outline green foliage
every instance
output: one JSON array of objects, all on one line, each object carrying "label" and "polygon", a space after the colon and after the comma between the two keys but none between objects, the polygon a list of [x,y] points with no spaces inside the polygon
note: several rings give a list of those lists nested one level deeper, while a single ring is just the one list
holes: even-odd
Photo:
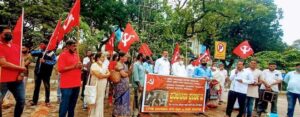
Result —
[{"label": "green foliage", "polygon": [[[283,52],[286,48],[286,44],[283,43],[281,39],[283,33],[278,21],[282,18],[282,10],[277,8],[273,0],[205,0],[174,0],[172,5],[166,0],[81,0],[81,44],[80,48],[83,52],[88,49],[98,49],[99,42],[104,38],[108,38],[107,34],[112,33],[112,27],[116,25],[124,29],[127,22],[131,23],[138,34],[140,38],[140,42],[134,44],[131,49],[132,53],[137,52],[141,43],[147,43],[153,52],[155,56],[159,56],[162,50],[166,50],[172,54],[176,42],[181,44],[181,53],[190,52],[189,48],[185,47],[187,41],[191,38],[195,38],[212,50],[214,47],[214,41],[218,40],[227,42],[228,46],[227,53],[227,60],[232,61],[238,57],[231,54],[234,47],[244,40],[248,40],[255,51],[258,55],[269,56],[260,51],[270,51]],[[25,7],[25,17],[26,25],[24,34],[26,41],[36,44],[43,39],[48,39],[51,34],[59,18],[65,19],[69,10],[72,6],[74,1],[68,0],[40,0],[39,2],[32,0],[28,0],[21,2],[18,0],[11,0],[0,7],[0,17],[13,25],[21,12],[21,7]],[[69,38],[77,36],[76,29],[66,36],[65,40]]]},{"label": "green foliage", "polygon": [[[299,63],[300,57],[300,51],[299,51],[295,49],[288,49],[283,52],[270,51],[266,51],[260,52],[255,54],[255,60],[256,58],[259,62],[259,64],[260,68],[264,69],[268,67],[268,63],[271,62],[275,62],[277,64],[278,68],[284,70],[289,71],[293,70],[296,64]],[[251,60],[253,58],[251,58],[247,60]]]},{"label": "green foliage", "polygon": [[23,7],[25,12],[24,39],[25,42],[34,45],[45,39],[49,39],[59,18],[62,13],[66,11],[65,6],[67,4],[66,0],[44,0],[36,1],[28,0],[20,2],[20,0],[8,0],[10,1],[5,1],[4,3],[0,8],[0,16],[3,21],[1,23],[9,24],[13,27],[15,25],[18,18],[21,14],[22,7]]}]

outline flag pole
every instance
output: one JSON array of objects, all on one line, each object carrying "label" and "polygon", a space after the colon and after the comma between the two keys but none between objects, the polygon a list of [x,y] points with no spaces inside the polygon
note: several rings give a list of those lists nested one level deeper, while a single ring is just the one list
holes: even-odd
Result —
[{"label": "flag pole", "polygon": [[76,44],[77,48],[76,46],[77,49],[76,49],[79,60],[79,62],[81,62],[79,52],[79,48],[77,47],[79,47],[80,33],[80,28],[81,27],[77,26],[77,40]]},{"label": "flag pole", "polygon": [[[23,43],[22,45],[23,36],[23,32],[24,18],[24,8],[22,8],[22,14],[21,15],[22,19],[20,20],[22,20],[21,25],[21,34],[20,39],[21,37],[20,42],[18,46],[21,48],[19,48],[20,50],[19,49],[20,53],[20,58],[19,62],[20,60],[19,66],[21,67],[25,66],[23,65],[24,63],[23,58],[22,47]],[[17,78],[17,80],[23,80],[24,76],[24,72],[21,72]]]},{"label": "flag pole", "polygon": [[[56,30],[56,26],[52,34],[52,36],[51,36],[46,48],[42,56],[42,60],[44,58],[47,51],[49,47],[49,45],[51,41],[53,38],[52,39],[53,33],[55,33],[57,29]],[[39,71],[41,66],[41,62],[40,62],[38,71]],[[58,24],[59,22],[59,21],[62,19],[59,19]]]},{"label": "flag pole", "polygon": [[22,43],[23,39],[23,32],[24,18],[24,8],[22,8],[22,20],[21,33],[20,47],[20,66],[23,66],[23,57],[21,56],[23,56],[22,52],[22,48],[23,42]]}]

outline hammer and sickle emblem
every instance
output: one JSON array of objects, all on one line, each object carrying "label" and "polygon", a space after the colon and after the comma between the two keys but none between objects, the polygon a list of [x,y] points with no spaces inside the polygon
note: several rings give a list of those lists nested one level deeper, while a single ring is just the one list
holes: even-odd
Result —
[{"label": "hammer and sickle emblem", "polygon": [[[131,38],[134,38],[135,36],[134,35],[129,35],[128,33],[124,33],[124,36],[123,39],[121,40],[124,43],[124,46],[127,46],[127,42],[132,39]],[[129,35],[129,36],[128,36]]]},{"label": "hammer and sickle emblem", "polygon": [[247,52],[251,51],[251,48],[247,46],[243,46],[239,49],[243,52],[243,54],[249,53]]},{"label": "hammer and sickle emblem", "polygon": [[67,24],[65,25],[63,25],[63,29],[66,30],[66,29],[69,25],[71,22],[72,20],[73,22],[74,18],[72,14],[71,13],[68,17]]},{"label": "hammer and sickle emblem", "polygon": [[150,79],[147,83],[151,85],[155,84],[154,83],[154,79]]}]

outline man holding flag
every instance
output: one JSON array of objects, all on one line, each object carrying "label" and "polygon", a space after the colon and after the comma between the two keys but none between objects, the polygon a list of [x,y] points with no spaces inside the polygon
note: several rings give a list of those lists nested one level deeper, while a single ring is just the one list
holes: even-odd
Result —
[{"label": "man holding flag", "polygon": [[34,91],[33,98],[30,104],[33,105],[31,106],[37,105],[39,97],[40,87],[42,81],[43,81],[45,89],[45,100],[46,106],[50,106],[50,78],[52,73],[53,67],[56,63],[56,57],[55,52],[51,51],[48,51],[47,48],[48,41],[42,41],[40,44],[39,50],[35,50],[31,52],[32,56],[34,57],[38,57],[38,60],[37,58],[34,74],[35,72],[35,87]]},{"label": "man holding flag", "polygon": [[20,48],[22,47],[11,42],[12,38],[11,29],[7,27],[1,26],[0,27],[0,72],[0,105],[0,117],[2,117],[2,105],[3,99],[8,90],[12,93],[15,99],[16,103],[14,114],[15,117],[21,117],[24,108],[25,102],[25,90],[23,81],[20,79],[22,72],[26,70],[26,68],[20,66],[21,62],[20,59],[21,55]]}]

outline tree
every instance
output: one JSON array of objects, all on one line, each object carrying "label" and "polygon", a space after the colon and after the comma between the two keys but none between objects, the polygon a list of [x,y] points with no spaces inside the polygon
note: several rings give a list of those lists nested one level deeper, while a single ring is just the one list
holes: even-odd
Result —
[{"label": "tree", "polygon": [[247,61],[248,61],[252,59],[257,59],[259,61],[259,65],[261,69],[266,69],[268,67],[268,63],[271,62],[275,62],[280,70],[284,70],[289,71],[294,70],[295,65],[298,63],[299,63],[300,57],[300,52],[296,49],[291,48],[284,51],[285,52],[268,51],[264,51],[256,53],[254,57],[247,59]]},{"label": "tree", "polygon": [[[182,52],[189,52],[189,49],[185,46],[188,39],[195,38],[212,50],[214,50],[214,41],[224,41],[228,43],[227,55],[227,59],[230,63],[225,66],[229,69],[237,57],[231,54],[234,47],[244,40],[248,39],[255,52],[268,51],[283,51],[287,46],[281,41],[282,31],[278,21],[282,18],[282,11],[275,5],[273,0],[174,0],[173,5],[167,0],[81,0],[81,13],[83,25],[81,28],[85,37],[84,43],[94,46],[97,50],[100,45],[104,45],[106,38],[114,31],[116,26],[124,29],[127,22],[130,22],[140,37],[140,42],[134,44],[131,49],[131,54],[137,51],[141,43],[148,43],[155,56],[158,56],[162,50],[168,50],[171,54],[175,44],[180,42]],[[25,30],[25,38],[33,42],[38,42],[42,38],[46,38],[51,34],[56,23],[59,17],[65,18],[74,1],[74,0],[57,1],[43,0],[39,2],[28,1],[20,2],[16,2],[19,0],[12,0],[4,5],[9,7],[0,8],[0,16],[7,16],[3,19],[8,19],[8,21],[15,21],[20,13],[20,7],[24,6],[27,13],[25,19],[27,23]],[[65,37],[68,38],[74,36],[75,31]],[[87,45],[83,48],[89,47]]]},{"label": "tree", "polygon": [[25,43],[28,43],[32,45],[36,45],[41,41],[45,39],[49,39],[53,31],[56,24],[59,19],[67,9],[63,6],[67,6],[67,2],[64,0],[55,1],[51,0],[46,0],[36,1],[28,0],[24,1],[16,0],[10,0],[6,2],[0,7],[0,16],[3,24],[9,24],[12,28],[16,23],[16,22],[21,13],[22,7],[25,9],[25,16],[24,39]]},{"label": "tree", "polygon": [[[212,11],[203,16],[202,20],[200,20],[194,25],[203,25],[194,30],[204,30],[197,35],[204,39],[204,44],[208,45],[209,49],[214,47],[214,41],[218,40],[227,42],[228,46],[227,51],[227,57],[226,57],[229,62],[225,67],[229,69],[234,61],[237,57],[231,54],[233,49],[240,43],[245,40],[248,40],[255,52],[266,51],[283,51],[287,47],[285,43],[282,42],[281,38],[283,33],[279,23],[279,21],[282,17],[282,13],[281,9],[277,9],[275,3],[271,0],[251,0],[253,1],[245,0],[241,0],[235,1],[229,0],[225,0],[222,2],[217,1],[207,2],[205,7],[208,11]],[[224,60],[223,63],[227,63]]]}]

